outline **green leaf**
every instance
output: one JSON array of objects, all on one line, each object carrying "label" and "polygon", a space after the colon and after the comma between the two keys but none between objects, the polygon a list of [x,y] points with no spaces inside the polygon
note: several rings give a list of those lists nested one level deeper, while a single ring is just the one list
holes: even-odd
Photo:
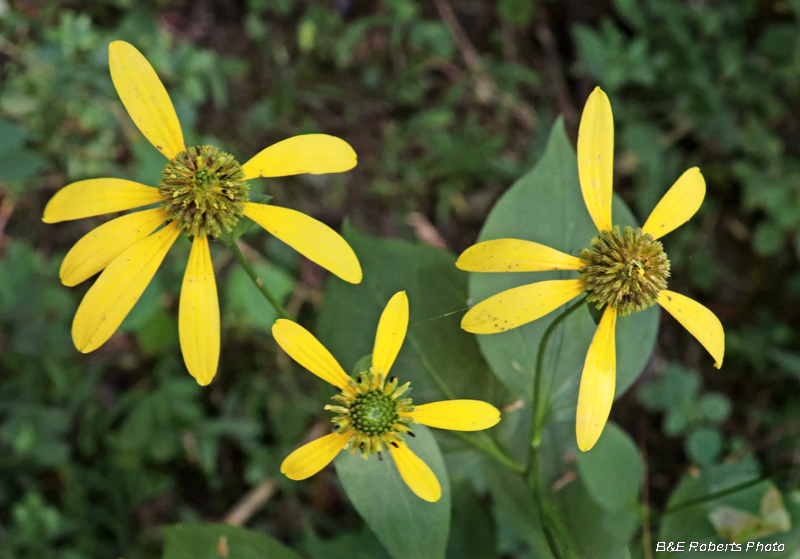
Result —
[{"label": "green leaf", "polygon": [[687,452],[691,459],[701,465],[708,465],[715,461],[722,449],[722,438],[718,431],[712,428],[703,427],[695,430],[690,434],[685,443]]},{"label": "green leaf", "polygon": [[301,559],[301,556],[269,536],[238,527],[221,524],[205,523],[207,524],[180,524],[164,528],[165,548],[161,559]]},{"label": "green leaf", "polygon": [[730,402],[726,396],[720,393],[710,392],[702,396],[699,401],[699,405],[700,411],[705,418],[716,423],[722,422],[729,416],[731,409]]},{"label": "green leaf", "polygon": [[382,462],[372,455],[366,460],[342,451],[333,462],[345,490],[356,509],[394,559],[444,559],[450,525],[450,490],[448,477],[440,451],[430,431],[420,424],[413,428],[417,438],[405,437],[410,449],[428,465],[437,477],[442,488],[442,498],[434,503],[427,502],[414,495],[402,479],[389,453],[385,453]]},{"label": "green leaf", "polygon": [[609,422],[595,446],[589,452],[577,452],[577,462],[580,475],[588,493],[595,502],[604,508],[614,510],[626,508],[637,509],[642,476],[642,466],[637,447],[629,435],[613,423]]},{"label": "green leaf", "polygon": [[409,394],[417,404],[456,398],[474,398],[491,401],[498,399],[499,384],[494,379],[481,356],[474,337],[460,329],[460,314],[466,307],[466,276],[455,267],[455,257],[443,249],[394,239],[381,239],[360,234],[345,224],[343,235],[358,256],[364,275],[363,281],[356,286],[333,277],[329,280],[318,321],[318,338],[347,371],[363,356],[371,353],[380,316],[386,303],[397,292],[406,291],[409,299],[410,315],[408,333],[392,370],[402,383],[410,380],[413,391]]},{"label": "green leaf", "polygon": [[[576,256],[596,236],[597,231],[585,207],[578,180],[576,156],[560,120],[554,125],[546,152],[533,170],[517,181],[495,205],[481,232],[479,241],[502,238],[515,238],[533,241]],[[596,327],[588,312],[581,310],[564,321],[556,331],[547,349],[544,362],[546,374],[542,386],[550,395],[557,420],[572,418],[576,407],[579,381],[588,348]],[[554,311],[547,316],[507,332],[477,336],[481,350],[495,373],[515,394],[530,400],[538,346],[544,331],[561,311]],[[640,374],[652,352],[658,330],[659,312],[657,306],[618,319],[616,330],[617,361],[616,394],[621,395]],[[470,300],[474,304],[507,289],[544,280],[576,278],[576,272],[535,272],[531,273],[470,273]],[[635,225],[635,220],[622,201],[615,197],[613,203],[613,222],[622,225]]]}]

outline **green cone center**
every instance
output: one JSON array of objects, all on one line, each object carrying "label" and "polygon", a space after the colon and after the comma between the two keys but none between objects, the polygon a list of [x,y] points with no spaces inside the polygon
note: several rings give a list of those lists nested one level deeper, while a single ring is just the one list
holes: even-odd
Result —
[{"label": "green cone center", "polygon": [[350,415],[352,419],[352,424],[355,429],[367,435],[379,435],[391,430],[393,424],[399,420],[396,403],[394,399],[377,390],[371,390],[365,393],[357,395],[355,401],[350,408]]},{"label": "green cone center", "polygon": [[224,231],[231,231],[243,215],[244,204],[248,202],[249,187],[245,180],[242,167],[233,156],[212,146],[197,146],[180,153],[164,167],[158,189],[162,197],[161,208],[166,212],[168,221],[176,221],[189,236],[205,234],[216,237]]},{"label": "green cone center", "polygon": [[587,300],[599,308],[608,305],[616,309],[619,315],[623,316],[649,307],[656,303],[659,292],[667,287],[667,279],[670,273],[670,265],[661,243],[640,228],[625,227],[622,233],[616,225],[611,231],[603,231],[591,241],[590,248],[583,249],[579,256],[589,263],[580,269],[580,278],[586,282]]}]

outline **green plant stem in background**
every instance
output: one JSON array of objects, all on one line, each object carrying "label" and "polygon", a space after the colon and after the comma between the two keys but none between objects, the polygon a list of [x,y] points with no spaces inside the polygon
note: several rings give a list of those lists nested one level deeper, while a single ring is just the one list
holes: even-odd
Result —
[{"label": "green plant stem in background", "polygon": [[560,533],[564,532],[559,519],[548,513],[541,476],[540,460],[538,451],[541,441],[541,436],[544,424],[544,406],[540,405],[541,380],[543,373],[545,351],[550,338],[557,327],[569,316],[586,302],[585,297],[569,307],[548,326],[540,342],[537,355],[536,365],[532,396],[532,422],[527,477],[528,486],[532,490],[542,528],[552,554],[557,559],[562,557],[553,529],[560,528]]},{"label": "green plant stem in background", "polygon": [[492,458],[505,467],[519,475],[525,472],[525,467],[514,460],[501,450],[493,440],[485,433],[466,434],[462,432],[454,431],[453,434],[457,435],[461,440]]},{"label": "green plant stem in background", "polygon": [[236,258],[257,287],[281,318],[292,320],[292,318],[289,314],[283,307],[277,299],[269,290],[261,279],[257,275],[251,263],[248,261],[239,248],[235,240],[225,244],[231,248]]},{"label": "green plant stem in background", "polygon": [[681,502],[667,508],[663,511],[662,516],[672,514],[676,512],[730,495],[749,488],[764,482],[788,473],[800,467],[796,466],[779,470],[769,475],[733,486],[729,488],[715,492],[705,496]]}]

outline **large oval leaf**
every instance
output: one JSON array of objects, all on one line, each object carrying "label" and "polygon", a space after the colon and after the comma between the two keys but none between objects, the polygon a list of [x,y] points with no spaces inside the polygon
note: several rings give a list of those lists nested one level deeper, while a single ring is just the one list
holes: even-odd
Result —
[{"label": "large oval leaf", "polygon": [[[576,154],[565,133],[562,120],[558,120],[553,128],[545,154],[531,171],[516,182],[499,200],[488,217],[480,234],[479,241],[503,238],[513,238],[533,241],[575,256],[598,234],[584,204],[578,180]],[[545,356],[542,386],[558,419],[567,419],[575,413],[580,378],[587,350],[596,327],[588,312],[581,310],[565,320],[552,336]],[[515,394],[530,400],[538,345],[548,325],[563,311],[563,307],[540,319],[507,332],[477,336],[481,350],[495,373]],[[658,328],[659,312],[656,307],[618,319],[616,330],[617,360],[616,396],[625,391],[639,375],[652,352]],[[544,280],[577,278],[577,272],[522,272],[518,273],[471,273],[469,283],[470,300],[473,305],[507,289]],[[635,226],[636,222],[628,209],[620,199],[615,196],[612,208],[613,224]]]},{"label": "large oval leaf", "polygon": [[418,497],[406,486],[389,454],[385,453],[382,462],[373,456],[366,460],[342,451],[334,461],[337,472],[348,496],[359,513],[394,559],[444,559],[450,524],[450,489],[447,473],[441,453],[430,431],[422,425],[417,425],[413,427],[417,438],[406,437],[410,449],[428,465],[437,477],[442,488],[442,498],[434,503],[427,502]]},{"label": "large oval leaf", "polygon": [[444,249],[395,239],[383,239],[364,235],[345,225],[343,235],[358,256],[364,273],[364,280],[355,286],[333,277],[329,280],[318,322],[318,338],[347,371],[364,355],[371,353],[380,316],[387,302],[398,291],[407,291],[410,309],[407,335],[391,371],[403,383],[410,380],[412,388],[411,396],[418,405],[444,399],[467,398],[495,401],[502,387],[497,383],[483,359],[473,336],[460,329],[460,317],[466,306],[467,293],[466,276],[455,267],[455,257]]}]

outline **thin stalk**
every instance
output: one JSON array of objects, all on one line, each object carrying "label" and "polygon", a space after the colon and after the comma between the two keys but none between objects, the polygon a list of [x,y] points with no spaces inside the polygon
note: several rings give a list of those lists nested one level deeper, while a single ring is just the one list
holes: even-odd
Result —
[{"label": "thin stalk", "polygon": [[492,458],[499,463],[510,470],[518,474],[524,473],[525,467],[514,460],[502,451],[491,438],[487,436],[483,437],[470,435],[462,432],[454,431],[452,433],[459,437],[463,441]]},{"label": "thin stalk", "polygon": [[569,307],[550,324],[543,335],[539,345],[537,356],[532,398],[532,423],[528,465],[527,470],[527,483],[533,494],[543,531],[552,555],[557,559],[561,559],[562,555],[550,523],[558,524],[548,512],[545,506],[545,493],[542,485],[539,449],[544,422],[544,408],[541,404],[541,379],[543,375],[544,363],[544,357],[547,345],[555,329],[569,316],[585,303],[587,299],[583,298]]},{"label": "thin stalk", "polygon": [[545,408],[541,405],[540,398],[541,379],[543,375],[544,363],[544,358],[547,345],[556,328],[587,301],[585,297],[569,307],[550,324],[543,335],[539,345],[537,356],[532,399],[532,407],[533,421],[531,435],[531,449],[538,448],[541,442],[541,435],[544,425],[544,415]]},{"label": "thin stalk", "polygon": [[780,476],[798,468],[797,466],[782,469],[767,476],[754,480],[735,485],[729,488],[712,493],[703,497],[687,500],[676,504],[667,508],[662,512],[662,516],[678,512],[685,509],[721,498],[737,492],[759,484],[763,482]]},{"label": "thin stalk", "polygon": [[245,257],[234,240],[228,246],[230,247],[238,261],[259,290],[275,310],[281,318],[292,320],[292,318],[289,314],[283,307],[278,300],[269,290],[261,279],[257,275],[251,263]]}]

